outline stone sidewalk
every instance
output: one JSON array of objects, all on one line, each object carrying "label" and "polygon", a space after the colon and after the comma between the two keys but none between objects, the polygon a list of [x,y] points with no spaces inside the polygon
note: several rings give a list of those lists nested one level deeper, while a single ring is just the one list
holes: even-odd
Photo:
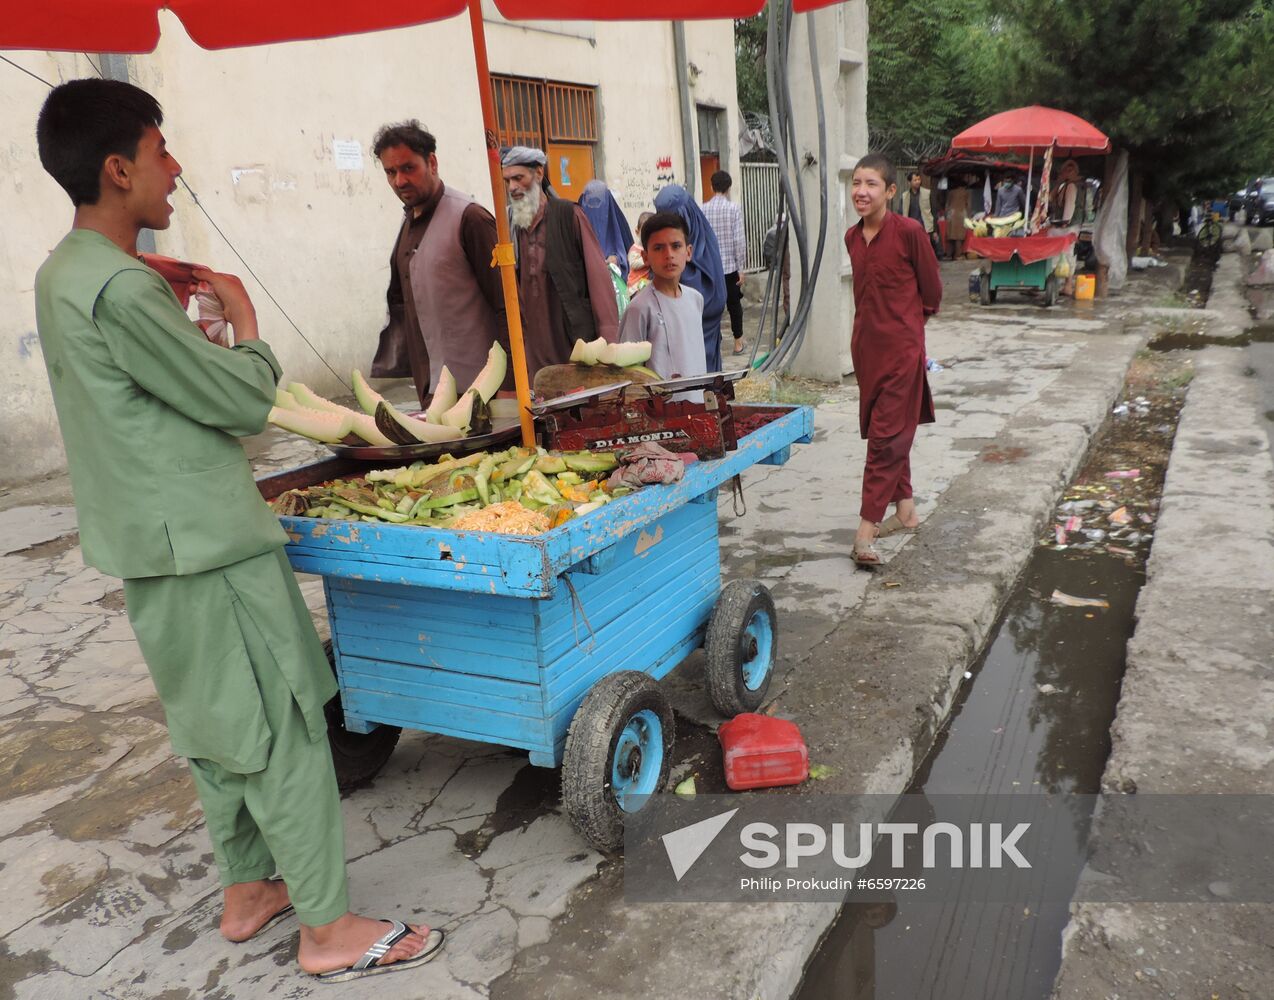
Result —
[{"label": "stone sidewalk", "polygon": [[[780,612],[782,640],[775,710],[800,722],[814,758],[836,770],[820,791],[900,792],[929,748],[964,673],[1033,547],[1036,534],[1118,391],[1124,368],[1149,331],[1140,309],[1162,298],[1168,275],[1138,277],[1121,298],[1093,306],[1069,303],[1051,311],[1010,297],[988,311],[967,303],[968,262],[944,265],[948,302],[929,330],[929,353],[947,367],[931,377],[939,423],[921,430],[913,457],[922,530],[881,543],[890,565],[879,572],[856,571],[849,558],[864,445],[857,435],[855,388],[832,389],[816,413],[817,437],[781,468],[759,467],[745,476],[747,511],[736,515],[726,497],[720,506],[724,578],[759,577],[773,589]],[[324,992],[294,971],[295,924],[284,923],[246,945],[229,945],[215,933],[219,890],[186,767],[169,752],[161,714],[126,622],[119,584],[82,565],[64,482],[10,492],[0,527],[0,659],[7,661],[0,690],[0,998],[300,998]],[[354,907],[444,925],[450,936],[445,956],[420,971],[348,985],[342,996],[467,997],[679,996],[786,997],[835,911],[828,907],[625,906],[620,889],[622,862],[590,851],[560,814],[556,773],[531,767],[520,753],[408,732],[381,776],[343,801]],[[667,681],[681,718],[676,775],[710,769],[717,718],[702,691],[698,653]],[[304,444],[267,434],[252,447],[260,471],[296,465],[310,453]],[[307,579],[302,586],[322,627],[322,581]]]},{"label": "stone sidewalk", "polygon": [[[1142,794],[1274,794],[1274,506],[1274,469],[1257,385],[1242,349],[1211,345],[1194,355],[1195,372],[1177,431],[1144,586],[1136,605],[1137,629],[1132,640],[1103,785],[1107,792]],[[1173,996],[1247,1000],[1274,994],[1274,905],[1233,902],[1221,884],[1214,903],[1079,904],[1073,911],[1055,991],[1056,1000],[1147,1000]],[[1214,279],[1207,335],[1234,338],[1251,324],[1238,286],[1241,257],[1227,254]]]}]

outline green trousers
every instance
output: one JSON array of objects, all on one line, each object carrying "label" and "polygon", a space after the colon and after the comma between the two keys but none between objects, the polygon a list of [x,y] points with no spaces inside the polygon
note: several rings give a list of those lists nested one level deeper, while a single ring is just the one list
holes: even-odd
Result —
[{"label": "green trousers", "polygon": [[[333,763],[325,731],[317,737],[300,704],[311,706],[330,696],[331,676],[292,572],[280,550],[201,574],[125,581],[125,596],[134,629],[173,726],[175,713],[164,697],[176,675],[203,677],[193,686],[207,699],[205,719],[224,719],[239,714],[250,730],[259,719],[266,745],[255,744],[251,764],[243,765],[233,739],[218,759],[191,755],[189,761],[223,887],[281,874],[301,923],[313,926],[331,922],[349,910],[342,817]],[[242,676],[221,687],[215,678],[247,672],[247,685]],[[211,730],[203,735],[212,747],[221,742]],[[309,669],[316,655],[322,663]]]}]

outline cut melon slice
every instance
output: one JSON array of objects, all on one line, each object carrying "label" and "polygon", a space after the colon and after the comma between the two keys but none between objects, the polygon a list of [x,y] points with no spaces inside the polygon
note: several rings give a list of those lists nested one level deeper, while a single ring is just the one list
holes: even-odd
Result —
[{"label": "cut melon slice", "polygon": [[514,398],[497,398],[489,401],[489,406],[492,418],[497,420],[520,419],[520,406],[518,400]]},{"label": "cut melon slice", "polygon": [[572,352],[569,358],[570,363],[588,364],[593,363],[587,360],[587,342],[581,339],[576,339]]},{"label": "cut melon slice", "polygon": [[295,410],[302,409],[300,402],[291,393],[276,387],[275,406],[284,409]]},{"label": "cut melon slice", "polygon": [[384,401],[384,396],[372,389],[360,371],[354,369],[351,380],[355,396],[360,406],[366,415],[374,417],[377,404]]},{"label": "cut melon slice", "polygon": [[440,373],[438,384],[430,404],[426,411],[426,420],[435,423],[442,423],[441,418],[444,413],[456,404],[458,400],[458,389],[454,376],[445,365]]},{"label": "cut melon slice", "polygon": [[340,414],[351,412],[348,408],[333,402],[317,394],[306,385],[298,382],[293,382],[288,385],[288,392],[304,407],[316,410]]},{"label": "cut melon slice", "polygon": [[269,413],[268,420],[273,425],[313,440],[325,443],[338,443],[351,433],[353,426],[351,415],[328,412],[312,409],[288,409],[274,406]]},{"label": "cut melon slice", "polygon": [[621,367],[627,367],[643,365],[650,359],[652,352],[652,346],[650,342],[630,342],[611,345],[610,358],[607,362]]},{"label": "cut melon slice", "polygon": [[403,414],[390,404],[382,401],[377,407],[376,416],[376,427],[400,444],[419,443],[434,444],[458,439],[464,436],[464,432],[457,428],[419,420]]},{"label": "cut melon slice", "polygon": [[380,431],[373,416],[363,413],[350,412],[353,433],[364,440],[367,444],[378,447],[391,447],[396,443]]},{"label": "cut melon slice", "polygon": [[605,348],[609,346],[607,341],[603,338],[599,337],[585,344],[582,352],[582,363],[589,365],[595,365],[599,363],[601,353]]},{"label": "cut melon slice", "polygon": [[498,342],[493,342],[489,350],[487,362],[466,391],[475,391],[484,403],[489,402],[501,388],[506,377],[508,368],[508,355]]},{"label": "cut melon slice", "polygon": [[455,404],[441,415],[440,422],[446,426],[459,428],[467,432],[472,424],[474,407],[479,397],[477,391],[473,389],[468,389]]}]

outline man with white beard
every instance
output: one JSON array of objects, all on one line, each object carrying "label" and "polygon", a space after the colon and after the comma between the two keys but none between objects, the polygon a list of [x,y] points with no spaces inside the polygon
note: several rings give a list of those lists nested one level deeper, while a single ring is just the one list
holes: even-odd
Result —
[{"label": "man with white beard", "polygon": [[598,238],[579,205],[555,197],[545,177],[546,155],[542,150],[519,146],[508,149],[502,157],[503,175],[506,183],[518,265],[518,288],[529,377],[547,365],[567,363],[576,339],[617,341],[619,318],[614,286]]}]

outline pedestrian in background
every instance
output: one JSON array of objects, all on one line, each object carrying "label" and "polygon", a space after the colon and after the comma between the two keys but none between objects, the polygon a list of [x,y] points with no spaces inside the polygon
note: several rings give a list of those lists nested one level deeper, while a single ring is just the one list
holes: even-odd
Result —
[{"label": "pedestrian in background", "polygon": [[626,284],[629,271],[628,253],[634,242],[633,234],[620,207],[605,183],[599,179],[594,179],[586,184],[578,203],[593,229],[607,262],[618,267]]},{"label": "pedestrian in background", "polygon": [[921,224],[935,249],[935,253],[939,252],[937,246],[934,215],[930,203],[930,192],[924,188],[921,173],[913,171],[908,176],[908,189],[903,193],[901,214]]},{"label": "pedestrian in background", "polygon": [[970,213],[970,194],[968,182],[969,178],[961,176],[950,179],[946,206],[948,257],[953,260],[963,256],[966,231],[966,220]]},{"label": "pedestrian in background", "polygon": [[684,188],[670,183],[657,194],[654,203],[657,212],[674,211],[687,222],[689,241],[694,248],[694,254],[687,264],[680,283],[698,291],[704,298],[703,331],[706,372],[722,371],[721,344],[721,320],[726,300],[726,280],[716,236],[699,206]]},{"label": "pedestrian in background", "polygon": [[727,171],[720,170],[711,175],[710,182],[715,195],[704,205],[704,214],[717,238],[725,274],[726,307],[734,340],[733,354],[743,354],[743,338],[744,334],[742,300],[747,251],[744,222],[740,207],[729,199],[733,180]]},{"label": "pedestrian in background", "polygon": [[[881,564],[873,540],[896,531],[913,530],[920,524],[913,499],[909,455],[918,424],[934,422],[934,408],[925,372],[926,360],[924,330],[927,317],[938,312],[943,289],[936,259],[920,223],[887,210],[896,192],[894,167],[887,157],[871,153],[858,162],[852,174],[852,199],[861,220],[846,232],[845,241],[852,265],[855,311],[850,351],[859,388],[860,433],[868,442],[863,478],[860,520],[851,551],[856,564],[868,566]],[[895,514],[884,520],[889,504],[895,504]]]}]

